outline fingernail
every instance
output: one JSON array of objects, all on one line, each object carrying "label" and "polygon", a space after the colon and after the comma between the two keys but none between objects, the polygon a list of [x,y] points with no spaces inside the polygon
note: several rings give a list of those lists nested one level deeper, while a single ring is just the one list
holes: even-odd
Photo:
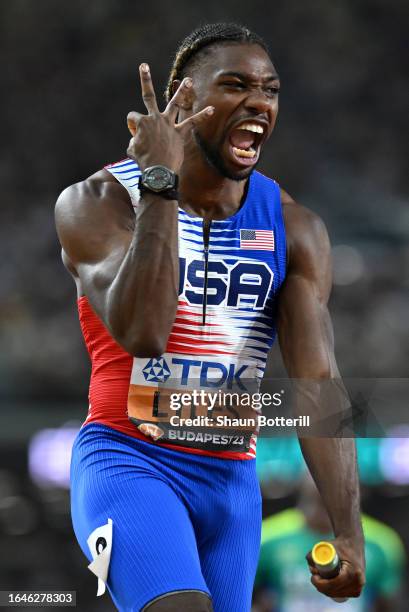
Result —
[{"label": "fingernail", "polygon": [[148,64],[144,63],[142,64],[141,65],[141,70],[146,73],[150,72],[149,71],[149,67]]},{"label": "fingernail", "polygon": [[185,87],[190,88],[192,86],[192,82],[191,77],[190,79],[189,77],[185,79],[184,84]]},{"label": "fingernail", "polygon": [[209,107],[208,107],[206,111],[206,113],[210,115],[214,113],[214,109],[215,110],[213,106]]}]

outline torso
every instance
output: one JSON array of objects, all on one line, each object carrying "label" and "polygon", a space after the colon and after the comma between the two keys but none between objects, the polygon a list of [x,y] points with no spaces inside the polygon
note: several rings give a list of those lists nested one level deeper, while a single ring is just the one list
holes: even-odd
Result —
[{"label": "torso", "polygon": [[[276,299],[285,275],[286,246],[279,187],[276,183],[257,173],[253,173],[247,198],[238,212],[227,219],[212,222],[208,257],[209,279],[205,324],[203,322],[203,220],[179,210],[179,241],[180,273],[179,306],[166,351],[159,364],[165,368],[153,368],[149,374],[149,359],[134,359],[116,344],[93,312],[81,287],[81,281],[69,260],[64,262],[74,277],[77,289],[82,327],[93,364],[90,392],[91,408],[86,422],[102,422],[135,437],[145,438],[127,417],[125,407],[140,406],[147,386],[155,387],[169,368],[171,377],[186,385],[186,377],[197,379],[202,383],[213,376],[223,378],[226,383],[237,382],[241,375],[261,380],[268,353],[276,333],[274,315]],[[222,454],[236,459],[254,457],[255,449],[253,440],[250,447],[237,452],[210,449],[206,454]],[[116,178],[106,170],[102,170],[88,179],[103,184],[116,182]],[[116,395],[109,400],[111,386],[104,383],[113,376],[117,376]],[[265,236],[274,238],[274,246],[264,245],[263,240]],[[252,238],[260,241],[253,250]],[[134,214],[130,201],[129,214],[131,219]],[[265,232],[256,238],[255,231]],[[246,246],[246,239],[250,239],[250,248]],[[244,228],[251,234],[241,233]]]}]

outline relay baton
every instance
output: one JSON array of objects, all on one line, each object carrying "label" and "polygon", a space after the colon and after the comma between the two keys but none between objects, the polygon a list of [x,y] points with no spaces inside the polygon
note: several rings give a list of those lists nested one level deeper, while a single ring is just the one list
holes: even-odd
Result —
[{"label": "relay baton", "polygon": [[[311,554],[312,558],[320,576],[327,579],[335,578],[339,574],[341,567],[341,562],[335,548],[330,542],[320,541],[314,545]],[[331,598],[336,602],[341,603],[347,601],[348,598]]]}]

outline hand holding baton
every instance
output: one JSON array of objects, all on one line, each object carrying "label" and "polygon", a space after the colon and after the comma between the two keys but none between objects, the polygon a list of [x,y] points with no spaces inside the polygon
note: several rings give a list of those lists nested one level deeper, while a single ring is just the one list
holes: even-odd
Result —
[{"label": "hand holding baton", "polygon": [[[320,541],[314,545],[311,554],[313,560],[316,568],[321,577],[327,579],[335,578],[339,574],[341,567],[341,562],[335,548],[330,542]],[[331,598],[336,602],[341,603],[347,601],[349,598]]]}]

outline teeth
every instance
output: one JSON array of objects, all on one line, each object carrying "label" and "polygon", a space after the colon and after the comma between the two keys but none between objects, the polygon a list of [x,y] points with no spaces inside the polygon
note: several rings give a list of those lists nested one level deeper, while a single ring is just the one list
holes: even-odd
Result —
[{"label": "teeth", "polygon": [[260,125],[252,123],[244,123],[237,127],[237,129],[250,131],[256,133],[263,134],[264,132],[264,128]]},{"label": "teeth", "polygon": [[241,157],[250,158],[254,158],[256,154],[256,152],[252,147],[248,150],[244,150],[233,146],[233,150],[237,156]]}]

